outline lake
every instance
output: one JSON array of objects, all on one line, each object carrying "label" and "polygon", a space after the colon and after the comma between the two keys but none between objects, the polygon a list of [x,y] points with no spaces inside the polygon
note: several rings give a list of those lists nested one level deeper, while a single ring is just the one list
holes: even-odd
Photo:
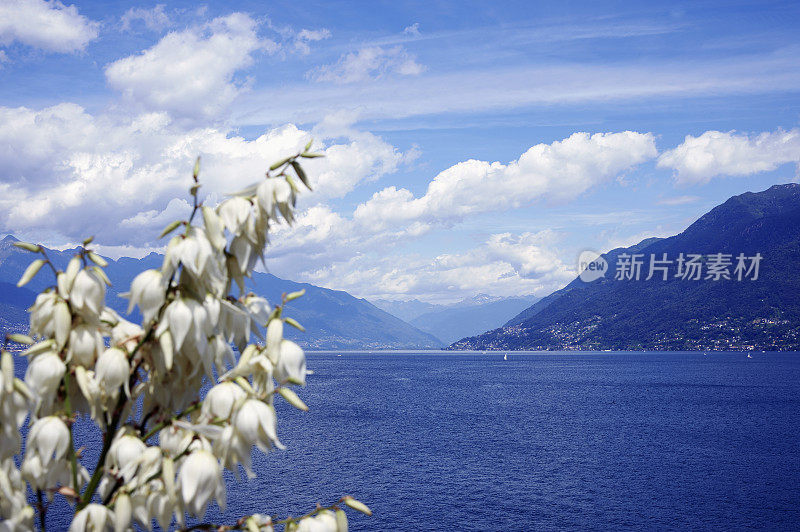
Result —
[{"label": "lake", "polygon": [[287,450],[256,456],[257,480],[229,484],[227,520],[211,509],[205,521],[232,523],[235,515],[258,512],[296,515],[348,493],[370,505],[375,515],[369,519],[350,512],[352,530],[705,529],[797,529],[800,525],[800,356],[795,353],[755,353],[751,360],[741,353],[513,353],[504,362],[502,353],[308,353],[308,365],[314,372],[300,394],[312,410],[307,414],[279,405],[279,434]]}]

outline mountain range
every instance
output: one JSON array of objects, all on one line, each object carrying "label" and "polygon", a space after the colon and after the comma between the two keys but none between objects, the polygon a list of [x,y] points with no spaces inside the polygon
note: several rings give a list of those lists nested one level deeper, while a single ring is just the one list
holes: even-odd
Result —
[{"label": "mountain range", "polygon": [[[304,325],[306,333],[286,327],[286,335],[308,349],[436,349],[444,345],[442,341],[369,303],[344,292],[281,279],[268,273],[255,272],[249,288],[270,301],[279,301],[281,294],[306,289],[306,295],[289,303],[288,314]],[[28,319],[26,310],[34,301],[37,293],[53,283],[51,274],[44,269],[24,288],[17,288],[16,283],[30,262],[34,259],[33,255],[13,246],[17,238],[8,235],[0,243],[0,331],[4,334],[11,331],[27,330]],[[108,306],[124,315],[128,302],[118,295],[127,291],[133,278],[144,269],[160,267],[164,256],[153,253],[140,259],[124,257],[116,260],[109,259],[105,270],[112,284],[107,293],[106,301]],[[64,269],[76,250],[45,250],[57,269]]]},{"label": "mountain range", "polygon": [[489,330],[501,325],[538,300],[536,296],[502,297],[480,294],[448,305],[426,303],[415,299],[408,301],[376,300],[375,305],[405,320],[419,329],[435,336],[447,345],[461,338]]},{"label": "mountain range", "polygon": [[[766,191],[737,195],[708,212],[680,234],[667,238],[650,238],[632,247],[615,249],[601,256],[609,268],[605,274],[587,283],[580,277],[526,309],[499,328],[454,342],[448,349],[603,350],[800,350],[800,187],[799,183],[772,186]],[[695,281],[695,270],[687,277],[689,254],[698,256],[702,275]],[[636,280],[629,265],[637,261],[643,262],[640,278]],[[659,267],[648,281],[649,266],[654,258]],[[737,273],[740,253],[746,268]],[[717,274],[722,270],[727,271],[728,279]]]}]

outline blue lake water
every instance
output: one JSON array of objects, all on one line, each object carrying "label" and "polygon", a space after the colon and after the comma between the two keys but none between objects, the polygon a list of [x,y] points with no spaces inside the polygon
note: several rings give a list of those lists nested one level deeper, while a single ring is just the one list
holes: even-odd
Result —
[{"label": "blue lake water", "polygon": [[296,515],[348,493],[367,503],[375,513],[370,519],[351,512],[351,530],[709,529],[800,529],[800,353],[754,354],[752,360],[740,353],[580,353],[511,354],[506,362],[501,354],[309,353],[310,384],[299,393],[312,410],[305,414],[285,405],[279,406],[279,434],[288,450],[255,456],[258,479],[229,483],[227,519],[211,508],[205,521],[232,523],[237,515],[259,512]]}]

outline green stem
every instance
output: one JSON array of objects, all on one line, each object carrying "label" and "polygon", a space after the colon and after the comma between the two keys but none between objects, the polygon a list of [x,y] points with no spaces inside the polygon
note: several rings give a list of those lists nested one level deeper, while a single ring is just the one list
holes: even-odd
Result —
[{"label": "green stem", "polygon": [[69,395],[70,374],[67,370],[64,375],[65,398],[64,403],[69,420],[67,424],[69,433],[69,440],[68,457],[71,463],[72,482],[73,488],[76,493],[80,493],[80,488],[77,475],[78,470],[77,457],[74,447],[74,442],[72,424],[73,412]]},{"label": "green stem", "polygon": [[105,461],[112,442],[117,430],[125,404],[125,395],[124,390],[120,389],[120,395],[113,415],[111,424],[107,428],[104,437],[102,450],[97,462],[94,472],[86,489],[81,497],[76,509],[76,512],[81,510],[90,503],[102,477],[105,466]]},{"label": "green stem", "polygon": [[[103,446],[90,481],[77,506],[76,511],[81,510],[90,503],[99,484],[105,468],[105,463],[106,457],[121,420],[122,414],[125,409],[127,398],[124,386],[120,386],[118,391],[119,397],[113,415],[111,423],[107,427],[104,435]],[[149,341],[155,329],[151,326],[147,333],[139,342],[129,356],[133,357],[144,344]],[[138,365],[131,375],[129,381],[129,389],[134,388],[138,371]]]},{"label": "green stem", "polygon": [[46,507],[43,501],[42,492],[40,488],[37,492],[37,499],[39,514],[40,522],[40,526],[41,532],[46,532]]}]

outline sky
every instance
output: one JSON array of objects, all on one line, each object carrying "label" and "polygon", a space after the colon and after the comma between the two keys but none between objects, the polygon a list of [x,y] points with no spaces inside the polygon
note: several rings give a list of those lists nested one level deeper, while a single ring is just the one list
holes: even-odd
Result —
[{"label": "sky", "polygon": [[201,155],[204,202],[210,205],[261,178],[268,165],[314,140],[314,149],[327,155],[307,165],[314,191],[300,197],[298,223],[276,228],[267,257],[267,270],[281,277],[347,291],[358,297],[448,303],[482,293],[496,296],[547,295],[575,277],[578,255],[585,250],[603,252],[650,237],[677,234],[703,214],[733,195],[799,180],[800,161],[800,3],[738,1],[644,2],[299,1],[147,2],[0,0],[0,232],[65,249],[92,235],[104,255],[140,257],[163,246],[157,235],[168,222],[189,215],[188,190],[194,158]]}]

